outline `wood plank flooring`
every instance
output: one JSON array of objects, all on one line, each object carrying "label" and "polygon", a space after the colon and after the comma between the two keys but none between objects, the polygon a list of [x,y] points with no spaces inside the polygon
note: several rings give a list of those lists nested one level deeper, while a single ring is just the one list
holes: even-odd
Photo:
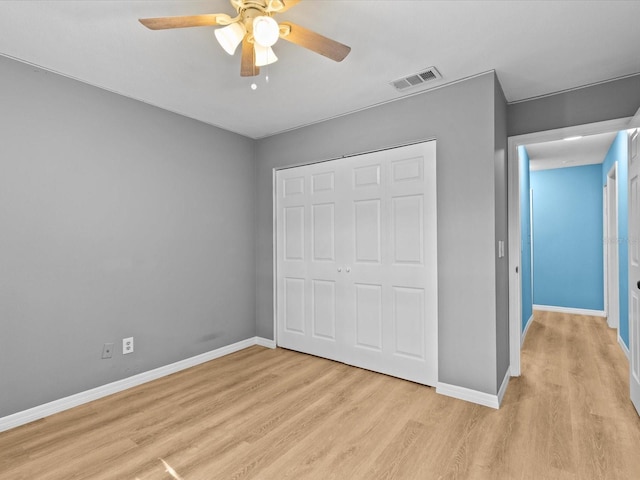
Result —
[{"label": "wood plank flooring", "polygon": [[254,347],[0,434],[0,479],[58,480],[77,479],[159,480],[276,479],[538,479],[640,479],[640,421],[628,397],[628,362],[603,318],[536,312],[522,352],[522,376],[511,380],[500,411],[437,395],[431,388],[287,350]]}]

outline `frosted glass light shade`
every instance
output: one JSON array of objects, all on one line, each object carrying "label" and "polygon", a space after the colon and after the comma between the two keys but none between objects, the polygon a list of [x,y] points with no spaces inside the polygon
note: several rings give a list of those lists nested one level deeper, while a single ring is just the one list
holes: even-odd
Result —
[{"label": "frosted glass light shade", "polygon": [[236,49],[246,34],[246,29],[243,24],[236,22],[222,28],[215,30],[216,37],[219,43],[222,47],[229,55],[233,55]]},{"label": "frosted glass light shade", "polygon": [[276,21],[272,18],[268,16],[257,16],[253,22],[253,34],[256,43],[264,47],[270,47],[276,43],[279,37],[279,27]]},{"label": "frosted glass light shade", "polygon": [[265,47],[257,43],[254,44],[255,58],[255,66],[260,67],[276,62],[278,58],[270,47]]}]

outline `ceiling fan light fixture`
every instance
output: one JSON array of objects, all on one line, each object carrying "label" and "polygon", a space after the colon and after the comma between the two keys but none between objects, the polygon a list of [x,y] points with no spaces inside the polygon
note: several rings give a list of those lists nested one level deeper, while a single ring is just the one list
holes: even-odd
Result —
[{"label": "ceiling fan light fixture", "polygon": [[277,22],[270,16],[258,16],[253,21],[253,33],[255,42],[263,47],[271,47],[276,43],[279,37],[279,27]]},{"label": "ceiling fan light fixture", "polygon": [[257,43],[254,44],[255,60],[255,66],[260,67],[275,63],[278,59],[271,47],[265,47]]},{"label": "ceiling fan light fixture", "polygon": [[238,22],[236,22],[222,28],[215,30],[215,34],[218,41],[221,46],[229,55],[233,55],[237,47],[243,39],[246,33],[246,29],[244,25]]}]

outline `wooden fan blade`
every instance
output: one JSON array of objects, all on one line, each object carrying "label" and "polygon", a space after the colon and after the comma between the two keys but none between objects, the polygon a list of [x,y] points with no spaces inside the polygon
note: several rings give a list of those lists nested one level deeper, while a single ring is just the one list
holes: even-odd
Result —
[{"label": "wooden fan blade", "polygon": [[259,75],[260,70],[259,67],[255,66],[254,49],[253,44],[248,41],[248,34],[243,40],[242,45],[241,68],[241,77],[249,77]]},{"label": "wooden fan blade", "polygon": [[280,25],[290,28],[290,33],[286,35],[282,35],[281,38],[292,43],[296,44],[320,54],[328,58],[338,62],[342,61],[350,52],[352,48],[295,24],[288,22],[281,22]]},{"label": "wooden fan blade", "polygon": [[278,11],[278,13],[281,13],[286,11],[294,6],[300,2],[302,0],[281,0],[284,6],[281,10]]},{"label": "wooden fan blade", "polygon": [[219,25],[218,18],[223,17],[230,18],[226,15],[220,14],[205,14],[201,15],[149,18],[139,19],[140,23],[141,23],[148,28],[154,30],[178,28]]}]

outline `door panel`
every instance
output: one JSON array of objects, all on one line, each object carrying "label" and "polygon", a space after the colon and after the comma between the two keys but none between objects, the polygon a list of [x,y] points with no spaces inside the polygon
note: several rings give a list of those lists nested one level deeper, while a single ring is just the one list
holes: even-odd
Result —
[{"label": "door panel", "polygon": [[305,334],[305,326],[304,322],[305,316],[305,297],[304,293],[305,287],[305,280],[298,278],[284,278],[284,312],[285,318],[284,323],[286,331],[291,332]]},{"label": "door panel", "polygon": [[382,351],[382,285],[359,284],[355,284],[356,300],[355,298],[356,312],[356,346],[361,347],[371,348],[377,351]]},{"label": "door panel", "polygon": [[312,248],[314,261],[335,261],[335,233],[334,229],[335,221],[335,203],[322,204],[312,205],[311,209],[312,213],[312,224],[313,234],[312,232],[313,246]]},{"label": "door panel", "polygon": [[381,261],[381,208],[380,199],[374,199],[370,200],[363,200],[354,202],[355,240],[355,263],[372,263],[379,264]]},{"label": "door panel", "polygon": [[392,239],[393,263],[398,264],[409,264],[422,265],[424,252],[423,235],[424,228],[423,195],[413,195],[415,196],[396,197],[392,199]]},{"label": "door panel", "polygon": [[353,169],[353,180],[354,188],[377,186],[380,184],[380,164],[373,164],[360,167]]},{"label": "door panel", "polygon": [[393,298],[393,322],[395,334],[395,354],[404,355],[420,359],[424,359],[424,290],[417,288],[395,287]]},{"label": "door panel", "polygon": [[312,294],[313,310],[313,335],[317,337],[321,337],[335,341],[336,311],[336,282],[324,280],[313,280]]},{"label": "door panel", "polygon": [[421,144],[281,171],[277,175],[276,209],[277,295],[278,345],[430,385],[437,384],[437,284],[435,142]]},{"label": "door panel", "polygon": [[300,206],[284,208],[284,234],[285,256],[285,260],[295,260],[304,261],[304,207]]}]

